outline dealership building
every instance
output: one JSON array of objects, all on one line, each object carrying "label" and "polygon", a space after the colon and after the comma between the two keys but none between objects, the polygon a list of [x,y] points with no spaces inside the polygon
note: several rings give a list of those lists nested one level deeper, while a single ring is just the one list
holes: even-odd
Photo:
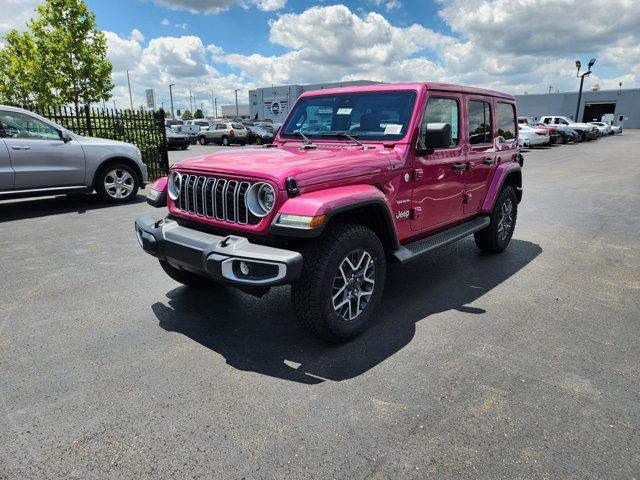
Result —
[{"label": "dealership building", "polygon": [[[599,121],[604,114],[613,114],[617,124],[620,117],[624,117],[624,128],[640,128],[640,89],[620,89],[612,90],[583,91],[578,116],[579,121],[583,122],[592,121]],[[518,112],[518,116],[538,118],[547,115],[561,115],[574,119],[578,98],[578,92],[560,92],[560,93],[516,95]]]},{"label": "dealership building", "polygon": [[[369,85],[380,83],[366,80],[306,85],[296,85],[276,86],[261,88],[249,91],[249,118],[254,119],[270,119],[274,122],[282,122],[295,101],[303,92],[348,86]],[[603,114],[613,114],[616,120],[624,116],[624,128],[640,128],[640,89],[620,89],[612,90],[583,91],[580,106],[578,117],[580,121],[589,121],[600,120]],[[515,95],[518,103],[518,115],[522,116],[538,118],[544,115],[561,115],[574,119],[578,96],[578,92],[560,92],[553,93]]]},{"label": "dealership building", "polygon": [[276,123],[282,123],[289,111],[290,107],[303,92],[333,88],[352,86],[370,85],[380,83],[366,80],[358,80],[352,81],[307,85],[298,85],[276,86],[261,88],[249,91],[249,101],[250,115],[251,119],[270,119]]}]

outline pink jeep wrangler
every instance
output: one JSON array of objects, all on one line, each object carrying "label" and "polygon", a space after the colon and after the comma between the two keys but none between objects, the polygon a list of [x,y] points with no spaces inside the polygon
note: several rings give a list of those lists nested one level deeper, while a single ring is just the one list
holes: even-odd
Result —
[{"label": "pink jeep wrangler", "polygon": [[382,299],[387,261],[404,263],[474,233],[476,245],[486,252],[499,253],[508,246],[516,224],[517,206],[522,196],[521,158],[518,147],[516,105],[512,95],[449,84],[419,83],[333,89],[304,93],[296,102],[272,145],[251,149],[230,149],[175,164],[168,176],[154,183],[147,200],[155,207],[168,207],[168,216],[160,220],[145,214],[134,222],[139,243],[146,252],[158,258],[166,274],[185,285],[203,287],[224,283],[256,295],[264,295],[271,286],[290,284],[294,309],[303,324],[320,337],[336,343],[354,337],[368,325]]}]

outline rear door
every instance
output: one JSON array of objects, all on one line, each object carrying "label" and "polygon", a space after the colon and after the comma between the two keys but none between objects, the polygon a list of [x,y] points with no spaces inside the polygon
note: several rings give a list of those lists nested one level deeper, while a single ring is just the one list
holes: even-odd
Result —
[{"label": "rear door", "polygon": [[416,156],[413,173],[412,214],[411,226],[413,231],[425,231],[434,230],[460,220],[463,216],[463,209],[462,205],[465,185],[465,154],[461,135],[463,95],[451,92],[431,92],[427,98],[426,107],[421,124],[419,142],[423,141],[427,123],[451,123],[452,141],[449,148],[437,149],[432,153],[421,157]]},{"label": "rear door", "polygon": [[13,189],[14,187],[14,172],[10,160],[8,148],[2,138],[4,135],[4,131],[0,124],[0,192]]},{"label": "rear door", "polygon": [[494,145],[494,127],[492,98],[475,95],[466,95],[468,118],[468,143],[469,147],[467,157],[468,170],[465,176],[466,180],[466,185],[463,210],[466,216],[472,215],[479,211],[485,197],[488,185],[496,164],[496,149]]},{"label": "rear door", "polygon": [[0,122],[6,135],[4,142],[8,149],[12,167],[14,172],[14,188],[19,189],[42,188],[83,185],[85,178],[85,159],[82,147],[74,140],[66,142],[61,139],[58,130],[49,124],[35,117],[25,113],[7,110],[0,110]]}]

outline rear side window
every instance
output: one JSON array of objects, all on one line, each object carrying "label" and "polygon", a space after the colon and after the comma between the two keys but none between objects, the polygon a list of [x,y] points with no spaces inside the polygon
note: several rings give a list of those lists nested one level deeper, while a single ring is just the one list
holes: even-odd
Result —
[{"label": "rear side window", "polygon": [[515,138],[516,131],[515,114],[515,109],[513,104],[498,102],[497,105],[497,109],[498,135],[503,137],[506,140],[511,140]]},{"label": "rear side window", "polygon": [[241,124],[235,123],[233,123],[231,124],[232,128],[237,129],[244,129],[244,126]]},{"label": "rear side window", "polygon": [[452,141],[451,146],[456,146],[459,142],[459,105],[457,100],[452,98],[442,98],[430,97],[427,102],[426,110],[421,127],[421,133],[423,136],[426,131],[427,124],[432,123],[449,123],[451,126]]},{"label": "rear side window", "polygon": [[491,107],[489,102],[483,101],[471,100],[469,103],[469,140],[471,145],[490,143],[492,138]]}]

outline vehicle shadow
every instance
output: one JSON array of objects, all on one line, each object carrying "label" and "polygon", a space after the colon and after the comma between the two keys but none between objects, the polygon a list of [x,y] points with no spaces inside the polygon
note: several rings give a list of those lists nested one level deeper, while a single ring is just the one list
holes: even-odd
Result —
[{"label": "vehicle shadow", "polygon": [[[108,203],[103,200],[96,194],[74,194],[72,195],[62,195],[53,197],[25,198],[20,198],[0,201],[0,223],[8,221],[42,217],[53,215],[71,213],[75,212],[79,214],[83,214],[87,211],[118,206],[123,204],[114,204]],[[136,198],[124,205],[144,203],[146,200],[145,196],[138,194]]]},{"label": "vehicle shadow", "polygon": [[276,289],[261,299],[255,299],[232,288],[220,287],[213,293],[179,287],[167,293],[168,305],[159,302],[151,306],[162,329],[180,333],[223,356],[231,367],[301,383],[314,384],[328,380],[339,381],[355,377],[376,366],[408,344],[415,334],[415,326],[418,321],[429,321],[430,316],[443,311],[456,310],[477,315],[480,321],[489,319],[492,312],[468,305],[521,270],[541,253],[541,247],[534,243],[513,239],[508,249],[500,255],[483,254],[476,249],[471,238],[432,253],[408,265],[390,265],[384,297],[378,317],[362,335],[350,342],[340,345],[331,345],[318,340],[299,327],[290,305],[287,287]]}]

